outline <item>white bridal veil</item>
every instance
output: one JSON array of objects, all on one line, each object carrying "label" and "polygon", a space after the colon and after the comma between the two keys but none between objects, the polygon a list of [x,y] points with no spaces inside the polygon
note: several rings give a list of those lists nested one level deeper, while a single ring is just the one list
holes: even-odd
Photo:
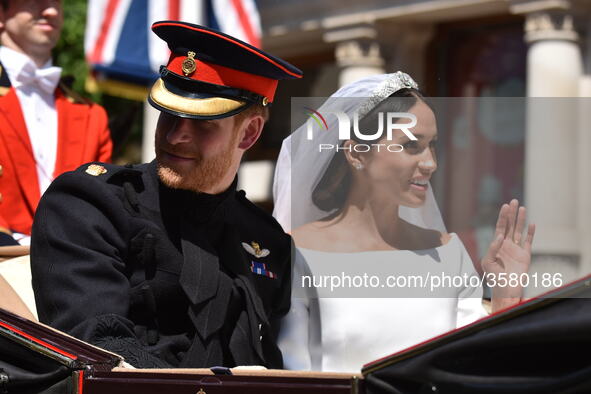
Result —
[{"label": "white bridal veil", "polygon": [[[326,217],[329,213],[318,208],[312,201],[312,193],[326,170],[334,154],[329,152],[319,152],[318,148],[319,144],[330,144],[336,147],[339,143],[337,128],[338,124],[336,116],[326,116],[327,131],[314,134],[314,141],[307,140],[307,127],[305,123],[283,141],[275,172],[273,189],[275,206],[274,215],[286,232],[305,224]],[[357,112],[360,120],[381,102],[397,91],[406,88],[418,89],[418,86],[410,76],[400,71],[391,74],[374,75],[357,81],[341,88],[328,98],[318,110],[319,113],[344,112],[351,118]],[[445,226],[430,186],[425,204],[419,208],[399,207],[399,216],[408,222],[421,227],[445,232]]]}]

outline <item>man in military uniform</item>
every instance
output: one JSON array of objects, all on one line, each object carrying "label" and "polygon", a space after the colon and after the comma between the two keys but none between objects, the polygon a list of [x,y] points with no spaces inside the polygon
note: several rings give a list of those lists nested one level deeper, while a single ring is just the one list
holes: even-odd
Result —
[{"label": "man in military uniform", "polygon": [[288,311],[290,303],[290,238],[273,219],[248,201],[243,192],[236,192],[236,175],[242,155],[259,137],[279,79],[301,77],[301,71],[285,62],[223,33],[188,23],[166,21],[154,23],[152,30],[169,45],[171,57],[149,95],[149,102],[161,112],[156,131],[156,161],[149,164],[121,167],[96,163],[85,165],[56,179],[42,199],[35,220],[31,253],[33,281],[39,317],[41,321],[91,343],[120,354],[135,367],[195,367],[253,365],[282,368],[282,358],[275,342],[279,319]]}]

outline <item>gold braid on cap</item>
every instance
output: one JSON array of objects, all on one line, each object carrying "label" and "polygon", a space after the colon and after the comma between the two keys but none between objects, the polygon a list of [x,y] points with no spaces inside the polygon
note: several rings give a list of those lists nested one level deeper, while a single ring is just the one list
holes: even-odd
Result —
[{"label": "gold braid on cap", "polygon": [[238,109],[246,104],[246,102],[221,97],[201,98],[188,98],[177,95],[171,92],[165,87],[162,79],[158,79],[150,91],[150,98],[157,104],[165,108],[176,112],[190,114],[208,116],[213,116],[227,113]]}]

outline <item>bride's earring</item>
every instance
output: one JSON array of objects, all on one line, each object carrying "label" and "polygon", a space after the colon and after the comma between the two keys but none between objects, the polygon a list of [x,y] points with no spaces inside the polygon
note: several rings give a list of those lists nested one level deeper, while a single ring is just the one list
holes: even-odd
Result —
[{"label": "bride's earring", "polygon": [[358,162],[354,162],[353,165],[356,170],[361,170],[365,167],[364,166],[363,164]]}]

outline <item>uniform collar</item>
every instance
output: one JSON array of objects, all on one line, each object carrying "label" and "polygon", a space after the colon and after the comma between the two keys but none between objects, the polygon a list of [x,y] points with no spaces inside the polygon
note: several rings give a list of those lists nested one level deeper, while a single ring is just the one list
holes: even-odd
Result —
[{"label": "uniform collar", "polygon": [[161,193],[161,204],[173,204],[173,208],[179,209],[182,212],[190,215],[199,222],[203,222],[212,217],[215,212],[228,201],[232,199],[236,194],[237,180],[237,175],[234,179],[232,183],[224,192],[217,194],[198,193],[192,191],[170,188],[164,185],[160,180],[157,173],[157,163],[155,159],[150,165],[152,174],[158,182]]},{"label": "uniform collar", "polygon": [[230,200],[236,194],[237,176],[232,183],[224,192],[217,194],[198,193],[189,191],[184,191],[184,202],[188,212],[194,212],[195,216],[194,216],[199,222],[206,221],[212,217],[217,213],[220,213],[220,209],[224,206],[226,202]]}]

